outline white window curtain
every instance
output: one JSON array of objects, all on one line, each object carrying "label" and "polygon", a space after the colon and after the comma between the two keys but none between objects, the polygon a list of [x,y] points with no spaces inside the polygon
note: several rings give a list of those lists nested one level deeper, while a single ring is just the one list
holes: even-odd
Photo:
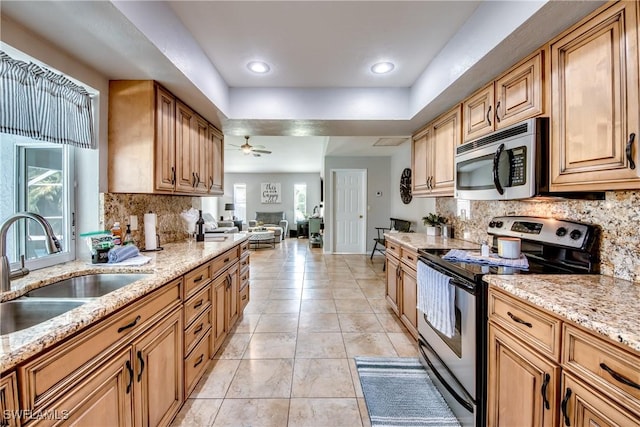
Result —
[{"label": "white window curtain", "polygon": [[35,64],[16,60],[0,50],[0,132],[29,137],[33,139],[85,148],[95,148],[92,109],[90,94],[82,87],[72,82],[64,76],[42,68]]}]

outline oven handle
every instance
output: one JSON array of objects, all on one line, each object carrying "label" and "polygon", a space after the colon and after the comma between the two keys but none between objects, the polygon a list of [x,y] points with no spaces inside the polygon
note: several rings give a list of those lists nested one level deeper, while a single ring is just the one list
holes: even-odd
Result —
[{"label": "oven handle", "polygon": [[[460,396],[444,379],[438,371],[433,365],[430,359],[423,349],[424,347],[428,348],[435,357],[439,359],[439,358],[435,352],[427,342],[426,342],[421,335],[418,339],[419,349],[421,354],[431,370],[441,383],[455,399],[459,403],[472,414],[474,411],[473,404],[474,400],[466,391],[460,383],[457,384],[466,396],[464,397]],[[441,360],[442,366],[446,366]]]},{"label": "oven handle", "polygon": [[477,293],[477,289],[474,285],[458,279],[454,277],[453,273],[441,267],[430,262],[424,258],[420,257],[419,261],[424,263],[429,267],[449,277],[450,279],[449,283],[467,292],[475,295]]}]

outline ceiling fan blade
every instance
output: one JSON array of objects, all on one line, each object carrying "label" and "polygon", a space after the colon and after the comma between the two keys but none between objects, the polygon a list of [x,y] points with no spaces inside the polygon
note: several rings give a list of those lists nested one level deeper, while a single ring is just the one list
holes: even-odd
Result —
[{"label": "ceiling fan blade", "polygon": [[261,154],[257,154],[254,150],[253,155],[255,157],[261,157]]},{"label": "ceiling fan blade", "polygon": [[235,147],[239,147],[238,148],[242,146],[234,144],[233,144],[225,144],[228,145]]},{"label": "ceiling fan blade", "polygon": [[254,150],[256,149],[252,150],[253,153],[270,154],[273,152],[266,150]]}]

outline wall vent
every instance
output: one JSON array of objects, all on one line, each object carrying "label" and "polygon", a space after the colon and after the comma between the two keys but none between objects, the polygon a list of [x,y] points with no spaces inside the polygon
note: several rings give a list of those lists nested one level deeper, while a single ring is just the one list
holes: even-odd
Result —
[{"label": "wall vent", "polygon": [[408,138],[406,137],[401,137],[399,138],[381,138],[376,141],[373,145],[374,146],[398,146],[408,140]]}]

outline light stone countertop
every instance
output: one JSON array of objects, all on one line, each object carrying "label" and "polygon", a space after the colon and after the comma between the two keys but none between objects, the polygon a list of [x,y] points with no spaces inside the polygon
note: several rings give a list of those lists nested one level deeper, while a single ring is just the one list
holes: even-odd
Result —
[{"label": "light stone countertop", "polygon": [[429,236],[424,233],[403,233],[405,232],[391,233],[388,232],[384,234],[385,238],[416,251],[420,249],[479,249],[480,245],[475,243],[453,238],[445,238],[441,236]]},{"label": "light stone countertop", "polygon": [[122,288],[88,302],[59,316],[29,328],[0,336],[0,373],[7,371],[46,348],[50,347],[83,328],[105,317],[133,301],[147,294],[244,241],[248,236],[244,232],[235,234],[223,234],[228,238],[224,241],[216,241],[173,243],[163,245],[165,250],[154,252],[144,252],[152,259],[148,264],[138,267],[119,267],[102,264],[90,264],[84,261],[74,261],[35,271],[24,277],[11,282],[11,291],[0,293],[0,301],[6,301],[20,296],[31,290],[71,277],[97,273],[149,273],[148,278],[136,281]]},{"label": "light stone countertop", "polygon": [[569,320],[595,333],[609,338],[640,353],[640,328],[637,323],[640,312],[640,284],[602,275],[535,275],[484,275],[485,281],[520,298]]}]

